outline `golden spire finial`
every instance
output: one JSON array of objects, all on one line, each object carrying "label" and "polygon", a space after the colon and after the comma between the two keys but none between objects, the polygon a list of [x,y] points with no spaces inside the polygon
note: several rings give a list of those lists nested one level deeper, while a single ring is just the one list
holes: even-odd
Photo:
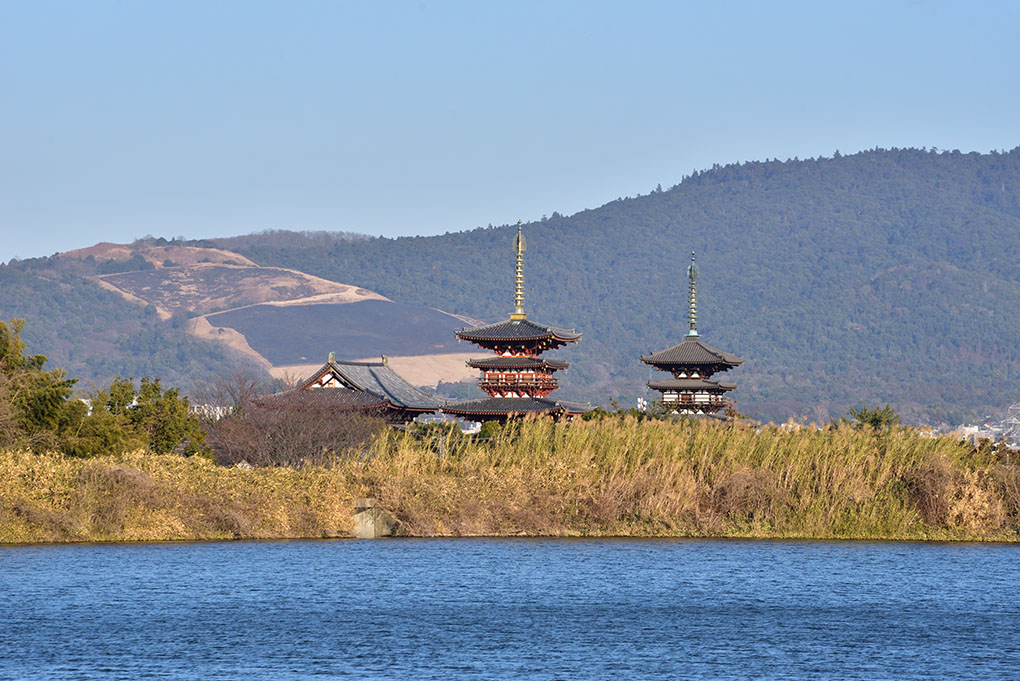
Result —
[{"label": "golden spire finial", "polygon": [[510,316],[511,320],[522,320],[526,319],[526,314],[523,307],[524,303],[524,286],[523,263],[523,254],[525,250],[525,242],[522,230],[522,222],[519,220],[517,224],[518,228],[518,233],[516,241],[516,258],[515,279],[514,302],[514,310]]}]

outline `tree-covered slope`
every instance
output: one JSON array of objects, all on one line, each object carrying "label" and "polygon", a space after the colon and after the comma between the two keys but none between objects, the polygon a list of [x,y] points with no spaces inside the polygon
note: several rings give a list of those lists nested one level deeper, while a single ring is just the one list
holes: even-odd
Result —
[{"label": "tree-covered slope", "polygon": [[[527,227],[527,306],[532,318],[584,331],[582,344],[558,354],[575,365],[564,379],[564,395],[600,402],[637,397],[650,374],[637,355],[678,342],[685,329],[684,270],[691,250],[699,252],[700,329],[707,342],[748,359],[729,376],[738,382],[738,408],[752,416],[826,418],[855,404],[891,402],[913,419],[961,419],[1020,400],[1020,147],[1010,152],[986,154],[913,150],[877,150],[833,158],[743,163],[695,173],[673,188],[610,203],[569,217],[556,215]],[[511,309],[512,227],[506,226],[431,237],[327,241],[272,235],[214,242],[264,264],[290,267],[335,280],[356,282],[402,303],[421,303],[485,319],[503,318]]]},{"label": "tree-covered slope", "polygon": [[252,367],[244,360],[219,346],[192,338],[184,330],[184,316],[162,322],[153,306],[144,307],[129,303],[115,293],[105,290],[84,276],[94,273],[102,264],[77,262],[68,258],[50,257],[11,263],[0,267],[0,319],[25,318],[26,323],[22,336],[30,352],[46,355],[53,365],[62,367],[86,389],[90,384],[105,386],[116,376],[132,377],[159,376],[166,384],[188,389],[196,379],[208,380],[218,374]]}]

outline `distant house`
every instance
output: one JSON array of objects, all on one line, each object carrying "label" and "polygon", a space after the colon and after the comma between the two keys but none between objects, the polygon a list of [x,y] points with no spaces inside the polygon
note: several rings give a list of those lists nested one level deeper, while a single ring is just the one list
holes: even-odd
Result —
[{"label": "distant house", "polygon": [[329,360],[309,378],[294,389],[260,398],[256,403],[266,406],[283,403],[306,409],[320,409],[340,412],[349,411],[373,412],[381,414],[388,422],[396,424],[409,422],[419,415],[436,412],[448,403],[446,399],[425,393],[409,383],[389,367],[385,357],[377,362],[338,361],[331,353]]}]

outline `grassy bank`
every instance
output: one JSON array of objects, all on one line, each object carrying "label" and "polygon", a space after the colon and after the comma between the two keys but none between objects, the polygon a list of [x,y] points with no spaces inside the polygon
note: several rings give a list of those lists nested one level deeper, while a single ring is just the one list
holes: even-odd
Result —
[{"label": "grassy bank", "polygon": [[139,454],[113,458],[79,459],[15,452],[0,453],[0,542],[322,537],[348,536],[352,528],[351,509],[354,498],[373,495],[402,521],[411,535],[699,536],[982,540],[1020,541],[1020,471],[959,442],[922,437],[906,429],[879,432],[842,427],[834,430],[751,429],[686,422],[674,423],[611,418],[600,421],[555,424],[544,421],[524,423],[519,432],[481,443],[457,438],[424,439],[392,434],[377,440],[356,460],[339,461],[328,467],[238,469],[221,467],[201,459]]}]

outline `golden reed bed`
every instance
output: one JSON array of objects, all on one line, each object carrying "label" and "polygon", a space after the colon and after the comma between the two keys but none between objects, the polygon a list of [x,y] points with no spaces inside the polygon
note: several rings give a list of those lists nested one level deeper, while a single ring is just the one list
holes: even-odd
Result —
[{"label": "golden reed bed", "polygon": [[411,536],[593,536],[819,538],[1014,541],[1020,540],[1020,468],[1005,465],[991,454],[946,438],[926,438],[907,428],[889,430],[748,428],[704,423],[641,421],[630,417],[566,424],[535,420],[521,424],[518,432],[481,442],[450,435],[428,438],[388,433],[359,453],[336,459],[330,466],[310,465],[299,468],[225,468],[203,459],[141,453],[92,459],[14,452],[0,452],[0,543],[338,537],[351,536],[353,500],[373,496],[398,517]]}]

